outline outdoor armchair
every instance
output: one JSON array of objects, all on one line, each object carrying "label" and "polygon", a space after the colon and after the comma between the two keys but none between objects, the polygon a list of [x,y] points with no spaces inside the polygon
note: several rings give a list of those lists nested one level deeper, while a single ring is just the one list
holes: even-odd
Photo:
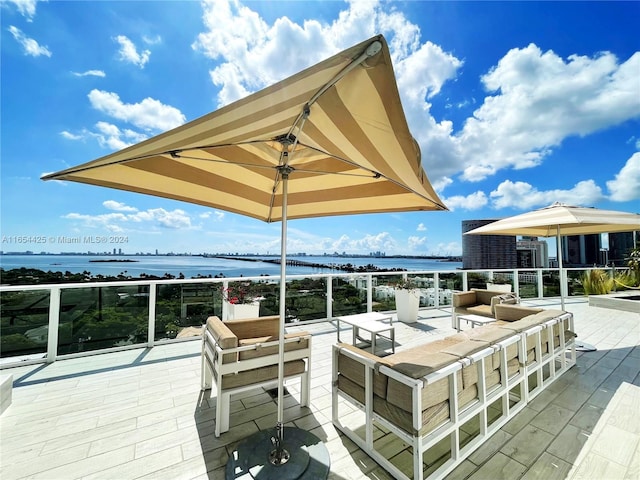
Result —
[{"label": "outdoor armchair", "polygon": [[[216,316],[208,317],[203,333],[202,354],[201,387],[203,391],[211,388],[211,394],[216,393],[216,413],[215,436],[229,430],[229,407],[231,394],[260,387],[269,387],[277,385],[278,380],[279,342],[279,316],[273,316],[223,322]],[[301,377],[300,405],[309,406],[309,382],[311,343],[311,335],[306,332],[285,335],[284,379]]]}]

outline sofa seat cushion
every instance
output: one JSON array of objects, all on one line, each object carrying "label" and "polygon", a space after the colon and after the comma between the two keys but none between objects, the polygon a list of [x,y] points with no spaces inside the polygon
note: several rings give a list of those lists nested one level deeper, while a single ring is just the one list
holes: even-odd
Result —
[{"label": "sofa seat cushion", "polygon": [[493,345],[513,335],[513,332],[502,329],[493,324],[489,324],[478,328],[474,328],[466,330],[460,333],[470,340],[473,340],[486,342],[490,345]]},{"label": "sofa seat cushion", "polygon": [[434,372],[445,366],[457,361],[458,357],[454,355],[443,353],[442,350],[455,344],[462,340],[445,338],[445,339],[435,341],[393,354],[384,358],[393,369],[414,379],[419,378]]},{"label": "sofa seat cushion", "polygon": [[442,353],[449,354],[461,359],[478,352],[490,346],[489,342],[473,339],[475,340],[468,340],[457,343],[446,347],[441,350]]},{"label": "sofa seat cushion", "polygon": [[[243,346],[256,345],[256,349],[239,352],[239,359],[242,360],[259,357],[278,354],[279,348],[279,343],[266,347],[262,347],[261,345],[268,342],[277,342],[279,337],[267,336],[263,337],[259,337],[239,340],[239,347]],[[307,349],[309,345],[308,338],[302,338],[310,334],[307,332],[296,332],[298,333],[285,334],[285,339],[288,339],[300,337],[299,341],[285,343],[285,352],[303,349]]]},{"label": "sofa seat cushion", "polygon": [[[278,379],[278,364],[262,367],[233,374],[227,374],[222,376],[222,390],[237,388],[240,387]],[[295,360],[284,363],[284,373],[285,377],[304,373],[305,369],[305,364],[304,360]],[[219,380],[216,377],[216,382]]]},{"label": "sofa seat cushion", "polygon": [[466,308],[466,313],[489,317],[493,317],[493,313],[491,305],[478,304],[480,305],[470,306]]}]

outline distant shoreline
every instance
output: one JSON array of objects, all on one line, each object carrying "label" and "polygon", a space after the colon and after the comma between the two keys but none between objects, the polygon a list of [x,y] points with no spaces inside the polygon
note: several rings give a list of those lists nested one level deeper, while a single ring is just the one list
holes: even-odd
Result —
[{"label": "distant shoreline", "polygon": [[130,259],[92,259],[94,260],[89,260],[90,263],[118,263],[123,262],[127,263],[132,262],[139,262],[138,260]]},{"label": "distant shoreline", "polygon": [[[364,254],[350,254],[340,255],[318,254],[290,254],[286,257],[291,258],[320,257],[346,259],[352,258],[357,259],[365,259],[369,258],[373,260],[388,259],[417,259],[432,260],[444,262],[462,262],[462,256],[414,255],[381,255],[377,256]],[[200,254],[174,253],[157,254],[149,253],[121,253],[116,256],[123,257],[193,257],[216,258],[224,258],[232,260],[273,258],[279,258],[280,254],[210,254],[206,253]],[[108,252],[63,252],[59,253],[49,252],[43,252],[35,253],[31,251],[17,252],[6,252],[0,251],[0,256],[91,256],[112,256],[115,254]]]}]

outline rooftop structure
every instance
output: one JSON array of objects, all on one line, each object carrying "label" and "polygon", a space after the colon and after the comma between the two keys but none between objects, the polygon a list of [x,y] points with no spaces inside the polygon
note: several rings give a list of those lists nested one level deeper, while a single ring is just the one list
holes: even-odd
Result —
[{"label": "rooftop structure", "polygon": [[[0,477],[11,480],[27,478],[216,479],[223,478],[228,457],[239,441],[258,431],[273,427],[277,408],[269,392],[259,388],[231,398],[230,431],[217,438],[213,435],[216,399],[200,393],[200,341],[193,341],[129,350],[1,370],[0,375],[14,375],[13,403],[0,417]],[[598,347],[598,351],[580,353],[577,365],[530,404],[449,475],[448,479],[523,479],[635,478],[640,464],[640,421],[637,414],[640,398],[640,316],[636,313],[590,306],[584,297],[570,299],[565,308],[573,313],[579,338]],[[300,407],[294,394],[285,396],[285,422],[310,431],[324,441],[331,456],[330,479],[390,479],[389,474],[334,428],[331,422],[331,346],[336,340],[336,323],[324,321],[300,326],[288,326],[289,331],[307,330],[313,333],[311,407]],[[418,324],[396,324],[397,351],[452,334],[449,308],[421,310]],[[554,309],[558,306],[552,299],[533,299],[525,303]],[[403,445],[389,445],[389,455],[402,455]],[[299,382],[286,385],[290,392],[297,393]]]}]

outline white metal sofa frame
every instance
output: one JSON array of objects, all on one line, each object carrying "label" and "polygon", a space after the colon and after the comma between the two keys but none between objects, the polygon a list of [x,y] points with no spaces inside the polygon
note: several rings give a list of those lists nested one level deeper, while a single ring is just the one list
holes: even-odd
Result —
[{"label": "white metal sofa frame", "polygon": [[[229,430],[230,400],[230,395],[261,387],[272,387],[278,385],[278,379],[272,375],[262,376],[257,373],[255,378],[250,383],[236,387],[223,389],[221,379],[226,376],[254,370],[258,372],[265,367],[277,365],[279,360],[278,350],[279,340],[261,341],[265,338],[259,338],[247,345],[230,348],[223,348],[205,324],[203,335],[201,359],[201,387],[203,391],[210,389],[213,395],[213,383],[215,383],[216,405],[215,437],[219,437],[223,433]],[[284,380],[300,377],[301,381],[300,392],[300,406],[309,406],[310,394],[311,342],[311,335],[305,332],[285,336],[285,350],[284,359],[285,367],[290,362],[305,360],[306,366],[303,371],[287,375],[286,370]],[[242,360],[241,354],[253,351],[254,357]],[[236,356],[236,361],[228,362],[223,361],[230,356]],[[302,341],[307,341],[306,347],[300,347]],[[225,324],[241,322],[245,320],[236,320]],[[264,316],[259,320],[267,320]]]},{"label": "white metal sofa frame", "polygon": [[[549,385],[576,363],[575,343],[573,337],[565,338],[565,324],[572,333],[574,326],[572,313],[565,312],[561,315],[520,332],[421,378],[413,379],[387,366],[378,364],[371,358],[337,345],[333,346],[332,420],[335,426],[398,480],[422,480],[426,478],[442,478],[455,468]],[[422,425],[422,405],[421,388],[449,376],[449,418],[424,435],[412,435],[373,410],[374,372],[378,372],[411,387],[413,400],[412,419],[414,432],[420,432]],[[412,477],[408,475],[376,448],[374,433],[374,422],[387,429],[413,448]],[[362,363],[365,369],[365,405],[338,388],[338,356],[342,354]],[[478,367],[478,398],[460,409],[458,400],[459,387],[457,373],[462,368],[474,364]],[[446,438],[450,438],[451,454],[449,459],[425,475],[422,454]],[[341,420],[339,396],[364,411],[364,437]],[[500,368],[501,383],[487,389],[485,383],[485,361],[497,351],[502,357]],[[478,414],[480,419],[480,433],[468,443],[461,447],[461,426]],[[520,370],[509,378],[507,374],[507,347],[517,343]],[[489,424],[489,407],[497,401],[501,401],[502,415]],[[531,342],[535,351],[535,361],[527,363],[527,352],[531,349],[526,342]],[[559,329],[559,346],[554,346],[554,327]],[[546,338],[550,350],[542,355],[542,344]],[[543,376],[545,365],[549,371]]]}]

